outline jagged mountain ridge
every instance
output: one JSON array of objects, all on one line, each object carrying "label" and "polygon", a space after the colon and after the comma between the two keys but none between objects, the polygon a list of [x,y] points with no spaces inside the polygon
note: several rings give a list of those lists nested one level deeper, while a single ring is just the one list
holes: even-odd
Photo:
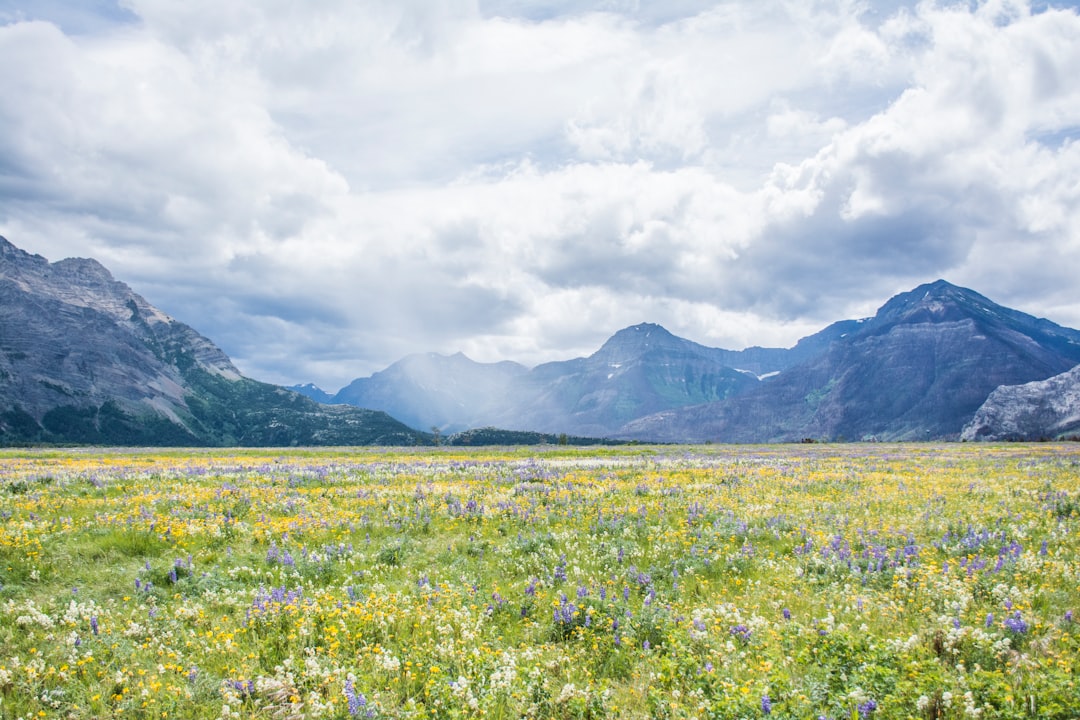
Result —
[{"label": "jagged mountain ridge", "polygon": [[938,280],[892,298],[873,317],[850,327],[821,353],[790,368],[767,383],[729,401],[680,409],[633,420],[618,432],[617,437],[684,442],[717,440],[732,442],[791,441],[801,439],[892,439],[956,438],[977,409],[998,386],[1045,379],[1080,364],[1080,332],[997,305],[978,293]]},{"label": "jagged mountain ridge", "polygon": [[424,438],[384,413],[345,407],[329,408],[285,389],[244,378],[220,349],[188,326],[155,309],[94,259],[66,259],[54,263],[21,250],[0,236],[0,443],[39,442],[175,445],[249,445],[415,443]]}]

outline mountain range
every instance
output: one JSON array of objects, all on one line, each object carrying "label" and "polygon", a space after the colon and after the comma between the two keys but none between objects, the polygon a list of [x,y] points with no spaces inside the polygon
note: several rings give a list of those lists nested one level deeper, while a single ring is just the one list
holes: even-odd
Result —
[{"label": "mountain range", "polygon": [[1080,364],[1080,332],[997,305],[978,293],[939,280],[892,298],[876,313],[830,343],[824,352],[791,368],[728,403],[686,408],[637,420],[620,429],[619,436],[660,440],[789,441],[801,438],[867,440],[958,439],[965,425],[997,387],[1045,379]]},{"label": "mountain range", "polygon": [[674,442],[748,442],[814,440],[1010,439],[1054,437],[1076,432],[1080,421],[1080,332],[996,304],[975,292],[938,280],[892,298],[871,318],[839,321],[787,348],[715,349],[676,336],[657,324],[643,323],[618,331],[590,356],[528,367],[513,362],[477,363],[462,355],[417,354],[405,358],[330,395],[312,385],[284,388],[243,377],[226,355],[207,338],[152,306],[93,259],[69,259],[51,263],[0,238],[0,444],[47,442],[146,445],[308,445],[565,442],[591,442],[590,438]]},{"label": "mountain range", "polygon": [[[447,432],[482,425],[661,442],[752,442],[812,440],[897,440],[958,439],[979,408],[998,387],[1045,380],[1080,364],[1080,332],[994,303],[978,293],[938,279],[888,300],[872,318],[838,321],[788,349],[756,347],[738,351],[709,348],[675,336],[660,326],[646,323],[620,330],[589,357],[544,364],[531,369],[514,363],[480,364],[460,355],[414,354],[369,377],[358,378],[333,396],[311,385],[295,388],[325,402],[346,403],[381,409],[416,427],[435,427]],[[985,429],[979,438],[998,437]]]}]

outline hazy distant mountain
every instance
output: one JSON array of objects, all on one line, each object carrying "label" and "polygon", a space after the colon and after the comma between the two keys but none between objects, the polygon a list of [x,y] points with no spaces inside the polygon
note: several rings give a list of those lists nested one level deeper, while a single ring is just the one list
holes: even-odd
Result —
[{"label": "hazy distant mountain", "polygon": [[665,412],[631,421],[618,433],[620,437],[672,441],[790,441],[804,438],[827,439],[900,439],[957,438],[965,424],[996,387],[1045,379],[1080,363],[1080,332],[997,305],[976,292],[938,281],[892,298],[870,319],[840,326],[845,331],[830,341],[824,351],[792,367],[749,392],[726,401]]},{"label": "hazy distant mountain", "polygon": [[1004,385],[993,391],[963,430],[961,440],[1035,440],[1080,435],[1080,364],[1071,370],[1047,379],[1018,385]]},{"label": "hazy distant mountain", "polygon": [[426,428],[436,427],[445,432],[454,432],[493,424],[489,420],[498,414],[496,408],[505,402],[516,379],[528,372],[527,368],[514,362],[484,363],[475,362],[461,353],[449,356],[428,353],[408,356],[372,376],[355,380],[332,397],[331,402],[383,410],[413,427]]},{"label": "hazy distant mountain", "polygon": [[333,396],[312,383],[307,383],[302,385],[287,386],[286,389],[296,392],[317,402],[327,404],[333,404]]},{"label": "hazy distant mountain", "polygon": [[191,328],[165,315],[111,276],[96,260],[69,259],[53,263],[25,252],[0,237],[0,443],[39,442],[172,445],[409,444],[424,440],[422,436],[382,412],[321,405],[289,390],[243,378],[223,352]]}]

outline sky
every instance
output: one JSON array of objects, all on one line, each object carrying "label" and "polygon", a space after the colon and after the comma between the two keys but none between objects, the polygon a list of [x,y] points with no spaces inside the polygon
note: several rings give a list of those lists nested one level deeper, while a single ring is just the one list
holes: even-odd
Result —
[{"label": "sky", "polygon": [[251,378],[282,384],[313,382],[331,392],[412,352],[463,353],[482,363],[511,359],[529,365],[587,355],[623,326],[652,321],[683,337],[714,347],[787,346],[837,320],[870,315],[891,296],[940,277],[1026,312],[1080,329],[1080,19],[1076,2],[847,0],[5,0],[0,4],[0,236],[45,258],[94,257],[154,305],[212,339]]}]

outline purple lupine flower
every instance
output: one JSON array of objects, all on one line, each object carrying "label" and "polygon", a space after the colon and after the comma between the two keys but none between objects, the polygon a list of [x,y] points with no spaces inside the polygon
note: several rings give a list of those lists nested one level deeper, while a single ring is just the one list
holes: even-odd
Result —
[{"label": "purple lupine flower", "polygon": [[858,705],[857,710],[860,718],[864,720],[870,716],[877,708],[877,703],[872,699],[870,699],[865,702]]},{"label": "purple lupine flower", "polygon": [[762,714],[767,715],[771,714],[772,709],[772,705],[771,700],[768,694],[766,694],[761,697],[761,708]]},{"label": "purple lupine flower", "polygon": [[93,635],[98,635],[99,631],[98,619],[96,615],[92,615],[90,619],[90,627]]},{"label": "purple lupine flower", "polygon": [[985,626],[988,628],[992,627],[994,620],[994,615],[992,612],[987,614],[985,622]]},{"label": "purple lupine flower", "polygon": [[1068,610],[1064,615],[1064,618],[1065,622],[1071,623],[1073,620],[1073,614],[1072,610]]},{"label": "purple lupine flower", "polygon": [[567,578],[565,562],[565,555],[560,559],[560,563],[556,565],[553,575],[553,581],[558,582],[564,582]]},{"label": "purple lupine flower", "polygon": [[713,663],[712,665],[711,661],[706,661],[704,668],[704,672],[709,673],[713,672],[714,668]]},{"label": "purple lupine flower", "polygon": [[749,641],[752,631],[745,625],[740,624],[730,628],[730,634],[738,637],[744,641]]},{"label": "purple lupine flower", "polygon": [[791,620],[792,615],[790,610],[789,609],[785,607],[782,611],[783,618],[786,620]]},{"label": "purple lupine flower", "polygon": [[1029,626],[1027,622],[1023,619],[1019,610],[1016,610],[1014,614],[1008,617],[1004,622],[1005,627],[1012,632],[1019,634],[1023,634],[1027,633]]},{"label": "purple lupine flower", "polygon": [[345,686],[344,691],[347,701],[349,714],[354,717],[360,714],[362,710],[366,707],[367,703],[365,696],[361,693],[357,693],[352,680],[347,680]]}]

